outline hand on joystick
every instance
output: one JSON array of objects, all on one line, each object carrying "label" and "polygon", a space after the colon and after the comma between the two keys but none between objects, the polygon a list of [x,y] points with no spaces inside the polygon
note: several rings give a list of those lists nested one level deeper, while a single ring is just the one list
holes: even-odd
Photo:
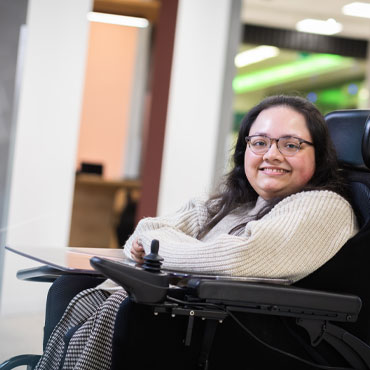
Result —
[{"label": "hand on joystick", "polygon": [[131,257],[135,262],[139,264],[143,264],[144,262],[144,261],[143,257],[145,256],[145,252],[143,247],[140,241],[140,239],[137,239],[133,241],[131,251]]}]

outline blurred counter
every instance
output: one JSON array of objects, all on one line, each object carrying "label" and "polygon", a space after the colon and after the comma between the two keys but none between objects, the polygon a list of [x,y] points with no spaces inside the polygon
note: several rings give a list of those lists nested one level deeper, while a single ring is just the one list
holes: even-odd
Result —
[{"label": "blurred counter", "polygon": [[78,174],[76,177],[71,221],[69,245],[71,247],[110,248],[116,248],[120,247],[116,233],[116,229],[121,212],[125,205],[127,192],[130,192],[132,198],[138,199],[140,195],[140,180],[107,180],[98,175]]}]

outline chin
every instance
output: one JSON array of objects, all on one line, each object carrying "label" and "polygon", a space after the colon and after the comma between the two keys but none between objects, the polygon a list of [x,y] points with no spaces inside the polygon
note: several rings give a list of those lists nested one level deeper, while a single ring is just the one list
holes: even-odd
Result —
[{"label": "chin", "polygon": [[261,196],[266,200],[270,200],[274,198],[281,197],[287,195],[280,189],[265,189],[262,193],[261,191]]}]

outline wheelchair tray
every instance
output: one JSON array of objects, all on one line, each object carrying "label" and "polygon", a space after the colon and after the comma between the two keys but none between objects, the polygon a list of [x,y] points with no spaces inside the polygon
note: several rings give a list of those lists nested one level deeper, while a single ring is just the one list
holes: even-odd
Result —
[{"label": "wheelchair tray", "polygon": [[11,252],[30,259],[37,262],[44,264],[58,270],[66,272],[86,274],[100,274],[90,265],[90,258],[94,256],[103,257],[110,260],[123,262],[125,258],[122,249],[96,248],[70,247],[38,247],[16,248],[5,246],[5,249]]}]

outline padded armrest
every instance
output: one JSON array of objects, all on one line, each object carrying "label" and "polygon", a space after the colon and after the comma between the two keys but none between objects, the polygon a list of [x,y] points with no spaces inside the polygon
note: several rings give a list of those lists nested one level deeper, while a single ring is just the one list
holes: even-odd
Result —
[{"label": "padded armrest", "polygon": [[[356,321],[361,308],[362,302],[358,296],[311,290],[291,286],[263,283],[257,283],[197,277],[191,278],[178,282],[177,286],[183,288],[187,295],[197,300],[223,305],[235,310],[287,316],[316,318],[335,321]],[[137,303],[145,303],[154,304],[163,303],[167,295],[173,294],[178,289],[169,289],[170,275],[163,273],[154,273],[122,263],[94,257],[89,261],[94,268],[123,287]]]},{"label": "padded armrest", "polygon": [[250,307],[251,311],[258,310],[270,311],[274,314],[284,314],[290,316],[303,317],[310,316],[327,318],[333,321],[356,321],[362,305],[361,299],[357,296],[305,289],[292,286],[280,286],[272,284],[265,284],[209,280],[199,280],[196,286],[197,296],[201,299],[211,303],[220,303],[232,307],[234,309]]}]

